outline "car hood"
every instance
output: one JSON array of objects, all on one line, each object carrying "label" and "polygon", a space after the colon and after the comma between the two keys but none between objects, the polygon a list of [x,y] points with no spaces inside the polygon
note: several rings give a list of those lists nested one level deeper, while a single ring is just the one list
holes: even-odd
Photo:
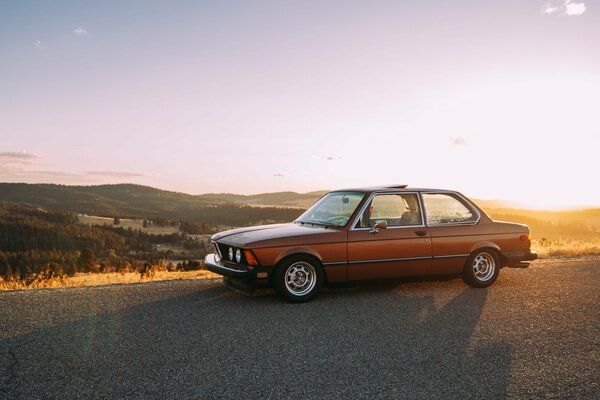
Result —
[{"label": "car hood", "polygon": [[274,224],[235,229],[221,232],[212,236],[212,240],[222,243],[238,247],[265,247],[274,246],[297,245],[313,243],[323,243],[340,241],[345,240],[346,232],[337,228],[289,223],[287,224]]}]

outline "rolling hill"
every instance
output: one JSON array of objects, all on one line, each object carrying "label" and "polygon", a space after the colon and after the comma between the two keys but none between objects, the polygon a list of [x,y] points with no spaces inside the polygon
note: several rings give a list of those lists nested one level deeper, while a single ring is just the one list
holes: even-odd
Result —
[{"label": "rolling hill", "polygon": [[[197,196],[138,185],[124,184],[89,186],[72,186],[47,184],[0,183],[0,202],[7,202],[32,205],[57,210],[67,210],[72,212],[92,215],[146,218],[163,218],[204,222],[216,225],[241,225],[264,222],[291,221],[301,213],[300,207],[293,202],[307,201],[290,193],[249,196],[249,201],[244,201],[240,195],[201,195]],[[283,206],[268,206],[276,200]],[[262,206],[255,208],[249,204]]]},{"label": "rolling hill", "polygon": [[[284,192],[243,195],[229,193],[194,195],[162,190],[150,187],[130,184],[122,184],[91,186],[72,186],[45,184],[0,183],[0,201],[34,205],[50,209],[62,210],[93,215],[150,218],[160,217],[169,219],[202,222],[214,225],[240,226],[269,222],[291,221],[323,195],[324,191],[304,193]],[[557,238],[566,237],[581,239],[600,236],[600,208],[565,211],[539,211],[514,208],[518,205],[500,201],[476,200],[474,201],[495,219],[524,223],[530,226],[535,237]]]}]

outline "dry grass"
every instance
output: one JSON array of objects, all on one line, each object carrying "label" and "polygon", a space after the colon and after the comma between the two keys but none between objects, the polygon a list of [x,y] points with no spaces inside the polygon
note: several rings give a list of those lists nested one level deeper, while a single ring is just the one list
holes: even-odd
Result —
[{"label": "dry grass", "polygon": [[563,239],[550,240],[546,239],[536,240],[532,241],[532,249],[537,251],[540,257],[567,256],[576,256],[596,254],[600,254],[600,239],[596,238],[596,239],[585,240]]},{"label": "dry grass", "polygon": [[88,225],[107,225],[117,227],[122,227],[126,229],[130,228],[134,230],[139,230],[147,234],[158,235],[177,233],[180,232],[179,226],[160,226],[152,225],[147,227],[143,227],[143,219],[130,219],[120,218],[120,225],[113,225],[114,219],[109,217],[89,216],[80,216],[77,217],[80,223]]},{"label": "dry grass", "polygon": [[156,271],[149,275],[147,274],[143,275],[138,272],[110,273],[78,273],[71,277],[64,276],[41,280],[34,280],[31,282],[10,279],[6,280],[0,279],[0,290],[16,290],[40,288],[74,287],[81,286],[91,286],[121,284],[127,284],[154,281],[190,279],[209,279],[218,278],[221,276],[206,270],[195,270],[193,271]]},{"label": "dry grass", "polygon": [[[15,279],[0,279],[0,290],[19,290],[41,288],[47,288],[93,286],[119,284],[126,284],[155,281],[190,279],[210,279],[219,278],[221,276],[206,270],[180,271],[169,271],[160,266],[154,266],[146,271],[128,272],[82,273],[78,273],[71,277],[65,276],[58,276],[44,277],[40,275],[23,280]],[[533,240],[532,249],[537,251],[540,257],[600,255],[600,237],[586,240],[566,239],[549,239]]]}]

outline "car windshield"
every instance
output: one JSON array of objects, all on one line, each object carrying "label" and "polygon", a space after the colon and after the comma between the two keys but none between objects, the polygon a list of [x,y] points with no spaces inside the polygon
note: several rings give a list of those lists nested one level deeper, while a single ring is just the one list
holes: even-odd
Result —
[{"label": "car windshield", "polygon": [[358,192],[331,192],[324,196],[296,220],[295,223],[304,223],[327,226],[337,227],[341,227],[345,225],[356,209],[358,205],[364,197],[364,193]]}]

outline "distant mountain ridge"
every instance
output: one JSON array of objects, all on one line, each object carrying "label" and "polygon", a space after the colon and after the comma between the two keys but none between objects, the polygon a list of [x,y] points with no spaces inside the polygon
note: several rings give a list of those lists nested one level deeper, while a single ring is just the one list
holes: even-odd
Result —
[{"label": "distant mountain ridge", "polygon": [[[88,186],[75,186],[47,184],[0,183],[0,201],[33,205],[50,209],[63,210],[92,215],[143,217],[160,217],[184,220],[201,220],[205,222],[219,224],[235,224],[236,216],[245,221],[274,219],[278,221],[291,220],[300,215],[301,210],[287,210],[283,207],[304,208],[321,194],[297,194],[292,192],[272,193],[248,196],[228,194],[191,195],[132,184],[123,184]],[[265,210],[251,210],[249,205],[265,207]]]},{"label": "distant mountain ridge", "polygon": [[[303,193],[288,191],[247,195],[228,193],[212,193],[196,195],[158,189],[152,187],[133,184],[116,184],[89,186],[77,186],[50,184],[0,183],[0,201],[29,204],[54,209],[58,209],[97,215],[146,216],[150,215],[177,216],[199,209],[220,206],[282,207],[306,209],[327,192],[326,190]],[[499,200],[475,200],[482,209],[528,210],[525,206],[518,203]]]},{"label": "distant mountain ridge", "polygon": [[[45,208],[92,215],[143,218],[164,218],[174,220],[206,223],[215,226],[243,226],[267,223],[292,221],[326,192],[324,191],[304,193],[282,192],[245,195],[227,193],[194,195],[162,190],[145,186],[130,184],[124,184],[89,186],[73,186],[46,184],[0,183],[0,202],[7,202],[32,205]],[[518,204],[494,200],[476,200],[474,201],[495,219],[529,224],[534,233],[550,238],[559,238],[563,236],[589,238],[600,234],[600,208],[596,208],[565,211],[544,211],[521,209]]]},{"label": "distant mountain ridge", "polygon": [[[132,215],[144,215],[148,213],[155,213],[169,214],[190,208],[220,205],[245,205],[267,207],[290,207],[306,209],[327,192],[326,190],[301,193],[290,191],[265,193],[246,195],[230,193],[211,193],[196,195],[164,190],[136,184],[115,184],[86,186],[47,184],[5,183],[0,183],[0,201],[32,204],[44,207],[91,213],[111,215],[121,214]],[[528,209],[523,204],[501,200],[473,200],[483,209]]]}]

